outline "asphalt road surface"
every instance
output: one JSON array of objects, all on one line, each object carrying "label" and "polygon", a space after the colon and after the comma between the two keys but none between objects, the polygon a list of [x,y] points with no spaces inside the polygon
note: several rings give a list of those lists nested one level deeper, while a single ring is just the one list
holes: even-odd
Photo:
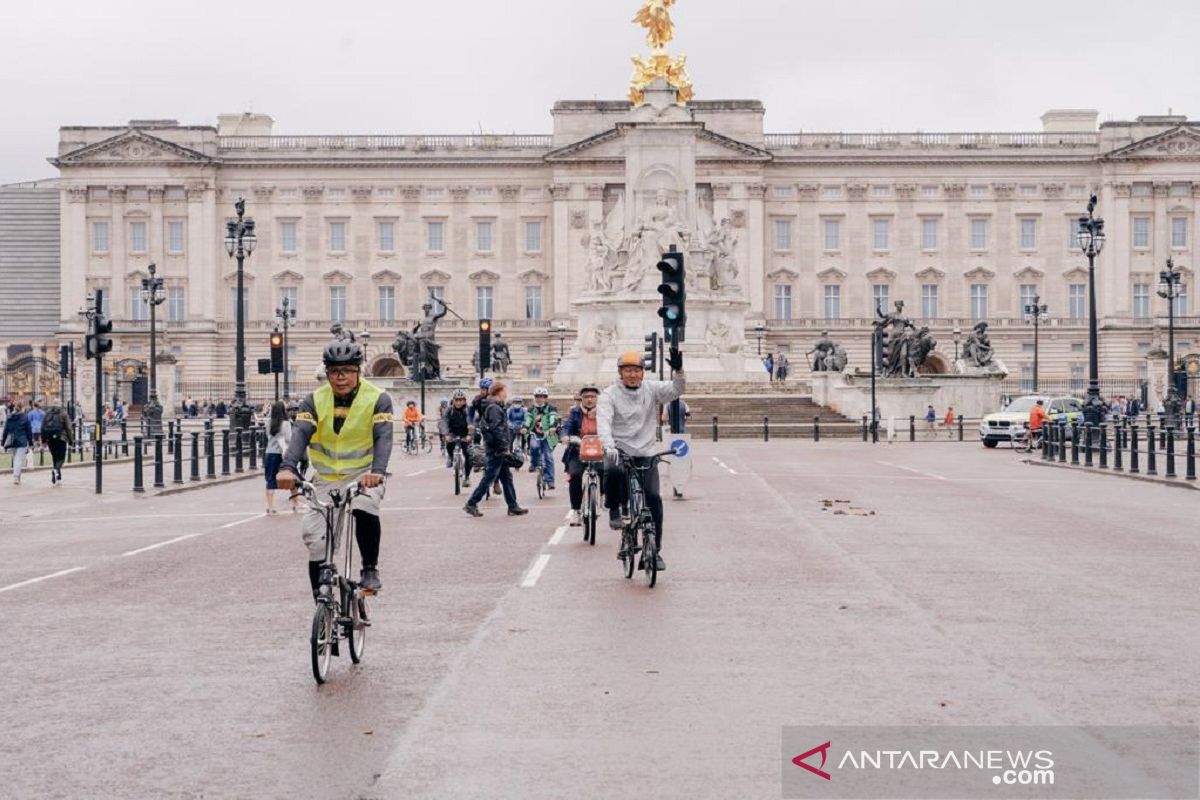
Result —
[{"label": "asphalt road surface", "polygon": [[254,480],[150,500],[115,491],[97,499],[78,476],[79,487],[0,486],[0,609],[6,641],[0,671],[5,727],[0,742],[0,796],[19,798],[616,798],[779,798],[781,726],[808,724],[1196,724],[1200,721],[1199,496],[1167,487],[1027,466],[1012,453],[957,444],[879,445],[785,442],[697,442],[685,500],[667,502],[666,571],[655,589],[621,577],[614,537],[602,529],[595,549],[581,543],[579,528],[564,529],[566,486],[539,502],[525,473],[517,490],[532,514],[510,519],[494,498],[479,521],[466,516],[437,457],[409,458],[397,450],[384,510],[383,582],[362,666],[336,658],[328,685],[315,686],[308,662],[309,596],[297,516],[263,516],[261,484]]}]

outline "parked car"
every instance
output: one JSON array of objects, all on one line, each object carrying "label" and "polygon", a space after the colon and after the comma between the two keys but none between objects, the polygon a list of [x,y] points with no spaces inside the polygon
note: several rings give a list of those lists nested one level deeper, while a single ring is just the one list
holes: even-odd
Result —
[{"label": "parked car", "polygon": [[1010,442],[1016,437],[1022,435],[1028,427],[1030,411],[1039,399],[1043,400],[1051,422],[1083,422],[1082,401],[1076,398],[1067,396],[1057,397],[1041,395],[1027,395],[1015,399],[1002,410],[984,416],[980,424],[979,435],[984,447],[994,448],[1001,442]]}]

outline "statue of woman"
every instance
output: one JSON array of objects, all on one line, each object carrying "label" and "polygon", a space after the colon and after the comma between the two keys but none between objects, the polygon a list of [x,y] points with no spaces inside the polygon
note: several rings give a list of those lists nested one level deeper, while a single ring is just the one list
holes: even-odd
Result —
[{"label": "statue of woman", "polygon": [[658,190],[655,205],[647,211],[633,235],[640,250],[639,257],[630,257],[630,265],[627,269],[623,286],[626,291],[636,291],[645,275],[655,266],[663,253],[667,252],[673,247],[680,252],[685,252],[684,230],[679,221],[674,207],[670,205],[666,190]]}]

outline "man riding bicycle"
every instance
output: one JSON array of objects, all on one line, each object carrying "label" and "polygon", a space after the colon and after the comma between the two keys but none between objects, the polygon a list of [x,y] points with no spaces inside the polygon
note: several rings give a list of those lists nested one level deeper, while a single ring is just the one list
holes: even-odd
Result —
[{"label": "man riding bicycle", "polygon": [[424,416],[417,407],[415,400],[408,400],[403,415],[403,420],[405,436],[405,446],[410,449],[417,444],[417,426],[424,421]]},{"label": "man riding bicycle", "polygon": [[1045,422],[1049,419],[1049,415],[1044,407],[1044,400],[1038,399],[1032,409],[1031,407],[1028,425],[1031,437],[1034,441],[1038,440],[1042,434]]},{"label": "man riding bicycle", "polygon": [[526,415],[526,411],[523,399],[518,397],[512,400],[507,411],[507,420],[514,437],[514,443],[521,438],[521,431],[525,427]]},{"label": "man riding bicycle", "polygon": [[611,530],[622,530],[621,508],[627,501],[627,480],[621,458],[622,454],[638,467],[651,467],[644,473],[643,484],[646,504],[650,510],[655,527],[658,553],[656,567],[659,572],[666,568],[661,556],[663,531],[663,508],[658,471],[654,466],[653,456],[658,450],[656,439],[656,425],[659,405],[678,399],[686,387],[682,355],[677,348],[671,347],[667,361],[673,370],[672,381],[645,381],[641,353],[634,351],[623,353],[618,360],[619,380],[601,392],[597,408],[597,430],[605,450],[605,492]]},{"label": "man riding bicycle", "polygon": [[[564,441],[567,445],[563,459],[569,478],[569,494],[571,509],[567,518],[569,527],[582,525],[581,512],[583,497],[583,476],[586,466],[579,455],[583,437],[598,435],[597,406],[600,394],[598,388],[589,385],[580,389],[580,404],[572,409],[562,428]],[[601,481],[603,484],[603,472],[601,468]]]},{"label": "man riding bicycle", "polygon": [[446,451],[452,467],[455,449],[460,447],[465,464],[463,486],[470,486],[471,461],[468,446],[475,430],[469,421],[469,411],[465,390],[459,389],[454,392],[450,405],[443,416],[441,425],[445,431],[444,439],[446,446]]},{"label": "man riding bicycle", "polygon": [[536,471],[538,465],[542,466],[545,484],[548,490],[554,490],[554,479],[553,452],[558,442],[557,438],[560,421],[556,411],[548,402],[549,394],[547,389],[539,387],[534,392],[534,405],[529,409],[524,422],[524,428],[532,434],[529,447],[530,471]]},{"label": "man riding bicycle", "polygon": [[[292,490],[298,478],[298,462],[307,458],[316,475],[313,480],[319,500],[327,501],[332,490],[344,488],[357,481],[364,492],[351,501],[356,537],[362,560],[361,586],[364,591],[376,592],[381,588],[378,567],[381,534],[380,507],[384,494],[383,484],[391,454],[393,438],[393,406],[391,396],[359,377],[364,354],[361,344],[351,339],[335,339],[324,348],[323,359],[328,382],[303,399],[296,417],[295,428],[276,480],[280,490]],[[317,509],[309,509],[302,522],[303,539],[309,551],[309,578],[315,598],[322,580],[321,567],[325,557],[325,520]]]}]

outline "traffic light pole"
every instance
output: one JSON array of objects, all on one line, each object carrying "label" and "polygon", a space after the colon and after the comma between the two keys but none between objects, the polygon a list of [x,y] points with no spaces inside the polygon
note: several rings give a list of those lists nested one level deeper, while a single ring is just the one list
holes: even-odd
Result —
[{"label": "traffic light pole", "polygon": [[77,408],[76,389],[76,375],[75,352],[74,342],[72,340],[69,345],[70,383],[70,391],[71,395],[70,404],[70,408],[71,424],[74,425],[75,421]]},{"label": "traffic light pole", "polygon": [[878,442],[878,427],[876,396],[876,377],[879,365],[879,355],[878,350],[880,334],[880,328],[875,327],[872,332],[872,359],[871,382],[871,432],[873,444]]},{"label": "traffic light pole", "polygon": [[[103,448],[102,443],[103,405],[103,353],[99,352],[97,347],[95,358],[95,415],[94,436],[95,494],[101,494],[103,487]],[[97,290],[95,296],[95,308],[90,324],[93,328],[92,332],[99,342],[99,323],[103,306],[103,290]]]}]

